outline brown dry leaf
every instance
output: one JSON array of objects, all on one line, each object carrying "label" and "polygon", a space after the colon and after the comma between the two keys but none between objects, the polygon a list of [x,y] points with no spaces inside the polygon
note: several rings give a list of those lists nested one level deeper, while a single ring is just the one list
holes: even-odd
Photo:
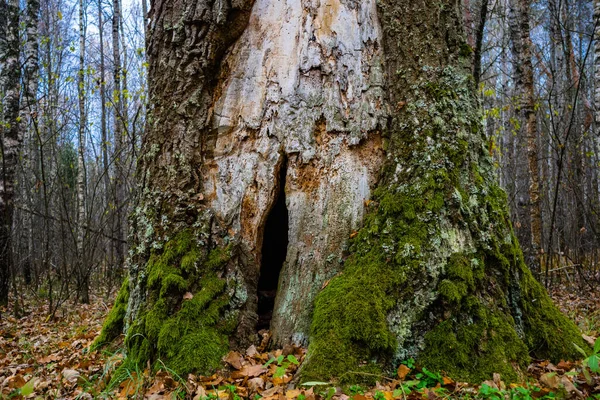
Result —
[{"label": "brown dry leaf", "polygon": [[445,385],[450,385],[454,383],[454,382],[451,378],[444,376],[442,378],[444,386]]},{"label": "brown dry leaf", "polygon": [[17,376],[12,376],[8,378],[7,377],[6,383],[9,389],[17,389],[22,387],[26,384],[26,380],[20,375],[15,375]]},{"label": "brown dry leaf", "polygon": [[275,386],[262,392],[263,399],[264,398],[273,396],[277,394],[281,394],[283,390],[284,389],[280,386]]},{"label": "brown dry leaf", "polygon": [[256,377],[256,378],[249,379],[247,382],[249,388],[253,391],[257,391],[260,389],[264,389],[265,385],[264,379],[260,377]]},{"label": "brown dry leaf", "polygon": [[302,391],[297,389],[293,389],[286,391],[285,395],[287,399],[291,400],[297,398],[301,393],[302,395]]},{"label": "brown dry leaf", "polygon": [[594,346],[596,339],[596,338],[583,334],[582,333],[582,337],[590,346]]},{"label": "brown dry leaf", "polygon": [[130,378],[121,383],[120,387],[121,389],[120,394],[119,392],[119,397],[123,398],[127,398],[129,396],[135,395],[138,390],[138,386],[137,381],[134,376],[134,378]]},{"label": "brown dry leaf", "polygon": [[566,371],[570,370],[573,366],[573,362],[561,360],[557,365],[557,368]]},{"label": "brown dry leaf", "polygon": [[560,384],[564,386],[565,390],[569,393],[574,394],[582,398],[584,397],[583,393],[575,387],[573,383],[569,380],[567,376],[562,376],[560,379]]},{"label": "brown dry leaf", "polygon": [[60,356],[55,354],[52,354],[45,357],[38,358],[37,361],[38,363],[43,364],[47,364],[53,362],[59,361],[61,358]]},{"label": "brown dry leaf", "polygon": [[237,379],[245,377],[256,377],[266,372],[268,370],[259,364],[257,365],[249,365],[243,366],[240,370],[232,372],[231,376],[233,379]]},{"label": "brown dry leaf", "polygon": [[198,386],[196,390],[195,395],[193,398],[193,400],[201,400],[207,397],[207,393],[204,387],[200,386]]},{"label": "brown dry leaf", "polygon": [[557,373],[553,372],[549,372],[542,375],[539,380],[543,385],[551,389],[558,389],[561,382],[560,378]]},{"label": "brown dry leaf", "polygon": [[80,377],[80,373],[78,371],[71,369],[63,369],[62,374],[65,380],[72,384],[76,383],[79,377]]},{"label": "brown dry leaf", "polygon": [[501,379],[501,375],[498,373],[493,373],[493,378],[494,382],[499,389],[504,390],[506,389],[506,385],[504,383]]},{"label": "brown dry leaf", "polygon": [[356,395],[352,396],[352,400],[368,400],[368,399],[365,395],[359,394],[354,394]]},{"label": "brown dry leaf", "polygon": [[249,357],[253,357],[258,354],[258,352],[255,345],[251,345],[246,351],[246,355]]},{"label": "brown dry leaf", "polygon": [[400,380],[404,380],[405,378],[411,370],[410,368],[403,364],[401,364],[398,368],[397,373]]},{"label": "brown dry leaf", "polygon": [[242,355],[239,352],[235,351],[230,351],[224,358],[223,360],[234,368],[238,370],[242,369],[242,365],[243,359]]}]

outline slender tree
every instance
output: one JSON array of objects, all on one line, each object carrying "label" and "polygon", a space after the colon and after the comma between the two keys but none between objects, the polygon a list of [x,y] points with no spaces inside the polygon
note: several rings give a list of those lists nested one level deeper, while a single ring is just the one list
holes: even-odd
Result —
[{"label": "slender tree", "polygon": [[84,0],[79,0],[79,60],[77,85],[79,117],[78,124],[77,181],[77,208],[76,241],[77,257],[76,261],[78,266],[77,273],[77,286],[79,298],[83,303],[89,303],[89,272],[87,268],[84,240],[85,241],[87,227],[86,218],[86,177],[85,154],[86,147],[85,143],[87,118],[86,111],[85,72],[86,32],[85,11],[85,7]]},{"label": "slender tree", "polygon": [[513,50],[515,59],[514,63],[516,83],[519,100],[519,108],[525,128],[527,148],[529,187],[528,191],[529,199],[530,235],[531,247],[528,251],[528,264],[538,275],[541,270],[540,259],[542,240],[542,220],[539,181],[539,166],[537,117],[535,111],[536,105],[532,57],[532,44],[530,36],[530,25],[529,21],[530,9],[530,0],[510,0],[510,24]]},{"label": "slender tree", "polygon": [[594,63],[595,69],[594,73],[595,79],[595,93],[594,97],[595,103],[595,120],[597,129],[600,129],[600,23],[597,21],[600,21],[600,0],[594,0],[594,13],[595,25],[594,23],[595,30],[594,34],[595,40],[595,54]]},{"label": "slender tree", "polygon": [[22,139],[19,119],[21,78],[19,25],[20,21],[19,0],[1,0],[0,13],[5,15],[6,23],[0,17],[0,59],[2,66],[2,73],[0,80],[2,97],[2,122],[0,126],[1,142],[0,152],[1,160],[0,193],[0,305],[6,305],[8,301],[9,282],[11,271],[13,267],[12,242],[12,230],[16,173]]}]

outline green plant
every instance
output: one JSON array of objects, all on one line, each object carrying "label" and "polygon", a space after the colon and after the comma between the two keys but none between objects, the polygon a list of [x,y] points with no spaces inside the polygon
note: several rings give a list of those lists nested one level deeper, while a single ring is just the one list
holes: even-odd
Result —
[{"label": "green plant", "polygon": [[496,400],[501,400],[505,397],[504,396],[501,390],[492,387],[486,384],[482,384],[478,392],[478,396],[483,399]]},{"label": "green plant", "polygon": [[290,365],[299,365],[299,362],[295,356],[290,354],[286,357],[283,355],[278,356],[277,358],[273,357],[263,365],[265,368],[275,361],[278,366],[273,376],[275,378],[280,378],[284,376],[286,372]]},{"label": "green plant", "polygon": [[355,396],[353,395],[361,394],[359,395],[364,395],[364,389],[359,385],[352,385],[347,389],[349,389],[350,395]]},{"label": "green plant", "polygon": [[378,390],[378,391],[375,392],[374,397],[375,400],[385,400],[386,398],[384,393]]},{"label": "green plant", "polygon": [[415,361],[414,358],[409,358],[409,359],[402,361],[401,364],[403,364],[407,366],[408,368],[413,369],[414,369],[415,365]]},{"label": "green plant", "polygon": [[600,361],[600,337],[595,342],[592,352],[589,356],[584,349],[574,343],[573,344],[578,351],[585,357],[582,363],[583,371],[585,378],[591,385],[592,379],[590,371],[596,374],[600,373],[599,359]]},{"label": "green plant", "polygon": [[237,389],[235,385],[226,385],[225,388],[231,395],[230,398],[232,400],[242,400],[242,398],[236,393],[236,389]]},{"label": "green plant", "polygon": [[416,379],[420,381],[416,388],[431,387],[436,386],[438,383],[443,385],[443,379],[440,373],[435,373],[430,371],[426,368],[422,368],[422,372],[415,375]]},{"label": "green plant", "polygon": [[420,383],[420,381],[418,380],[409,380],[411,381],[406,381],[402,382],[399,388],[393,391],[393,396],[394,398],[398,397],[405,396],[413,391],[413,388],[417,387]]}]

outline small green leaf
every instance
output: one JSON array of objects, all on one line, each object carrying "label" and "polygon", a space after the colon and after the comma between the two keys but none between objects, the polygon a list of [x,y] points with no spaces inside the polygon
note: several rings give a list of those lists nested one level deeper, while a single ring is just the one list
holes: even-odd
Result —
[{"label": "small green leaf", "polygon": [[287,360],[291,363],[295,365],[299,365],[299,362],[295,356],[290,354],[290,355],[287,356]]},{"label": "small green leaf", "polygon": [[284,367],[278,367],[275,372],[273,376],[275,378],[280,378],[284,376],[286,371],[286,368]]},{"label": "small green leaf", "polygon": [[32,378],[24,385],[20,388],[20,395],[23,396],[27,396],[33,393],[34,389],[34,379]]},{"label": "small green leaf", "polygon": [[277,360],[274,358],[272,358],[266,362],[266,363],[262,366],[266,368],[269,365],[275,361]]},{"label": "small green leaf", "polygon": [[600,338],[597,338],[595,342],[594,349],[594,354],[599,354],[600,352]]},{"label": "small green leaf", "polygon": [[588,366],[592,372],[596,373],[600,372],[598,355],[594,354],[587,359],[587,364]]},{"label": "small green leaf", "polygon": [[281,364],[281,363],[284,359],[284,357],[285,356],[281,355],[277,357],[277,363],[280,364]]},{"label": "small green leaf", "polygon": [[579,346],[577,344],[573,343],[573,344],[578,352],[579,352],[584,356],[582,357],[587,357],[587,355],[585,351]]}]

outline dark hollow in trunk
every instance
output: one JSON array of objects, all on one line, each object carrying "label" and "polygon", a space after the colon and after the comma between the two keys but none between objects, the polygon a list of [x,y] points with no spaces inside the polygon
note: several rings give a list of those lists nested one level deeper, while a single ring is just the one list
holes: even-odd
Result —
[{"label": "dark hollow in trunk", "polygon": [[262,248],[262,256],[260,274],[258,286],[258,320],[257,329],[269,329],[274,307],[280,273],[286,258],[288,242],[288,211],[286,206],[285,185],[287,170],[285,160],[279,174],[279,187],[275,202],[268,216],[265,224]]}]

